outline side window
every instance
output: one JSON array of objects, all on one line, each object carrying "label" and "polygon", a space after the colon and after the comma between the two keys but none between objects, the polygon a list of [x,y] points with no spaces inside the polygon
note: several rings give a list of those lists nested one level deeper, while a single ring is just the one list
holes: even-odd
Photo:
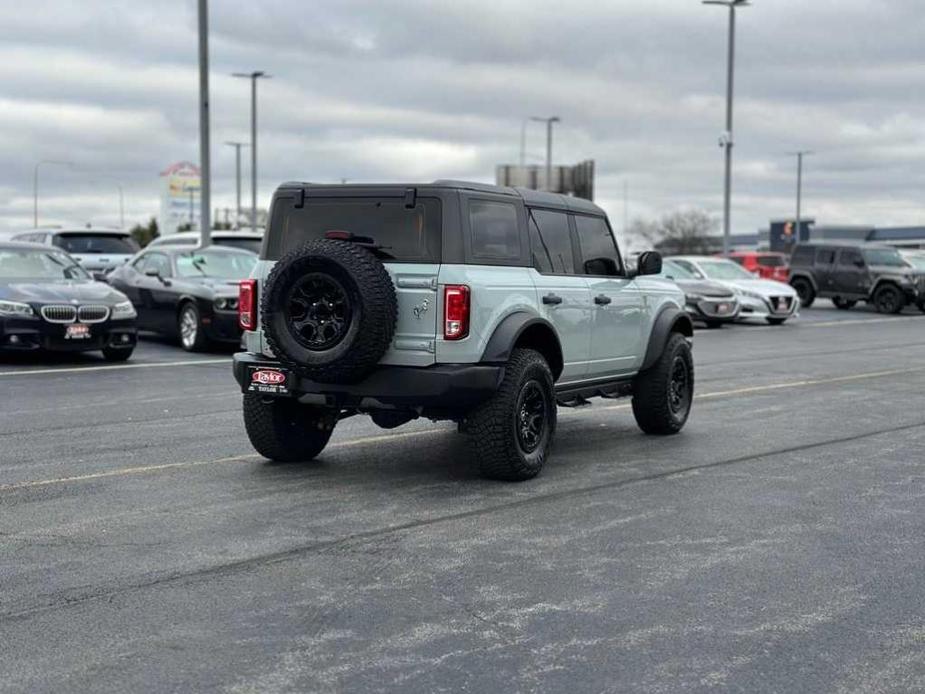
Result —
[{"label": "side window", "polygon": [[855,249],[842,249],[839,254],[839,265],[843,266],[858,267],[863,267],[864,263],[863,257],[859,250]]},{"label": "side window", "polygon": [[567,213],[544,210],[531,210],[529,218],[529,223],[532,261],[534,266],[539,272],[549,274],[574,274],[574,261]]},{"label": "side window", "polygon": [[160,277],[164,278],[171,277],[172,273],[169,258],[167,255],[160,253],[152,253],[147,256],[147,261],[144,266],[145,271],[156,269]]},{"label": "side window", "polygon": [[134,261],[132,265],[132,269],[136,272],[142,274],[146,271],[145,270],[149,256],[150,255],[144,255]]},{"label": "side window", "polygon": [[622,274],[619,256],[614,239],[604,218],[575,215],[575,219],[581,257],[581,265],[584,274],[591,275],[618,276]]},{"label": "side window", "polygon": [[728,258],[734,262],[740,265],[745,265],[745,258],[741,256],[729,256]]},{"label": "side window", "polygon": [[835,257],[835,251],[831,249],[821,248],[816,251],[815,262],[816,265],[830,265],[834,263]]},{"label": "side window", "polygon": [[791,265],[810,265],[813,261],[813,248],[810,246],[797,246],[792,255],[791,260]]},{"label": "side window", "polygon": [[471,234],[471,247],[473,256],[479,259],[498,261],[510,260],[515,263],[521,259],[521,243],[515,204],[482,200],[471,200],[469,206],[469,219]]}]

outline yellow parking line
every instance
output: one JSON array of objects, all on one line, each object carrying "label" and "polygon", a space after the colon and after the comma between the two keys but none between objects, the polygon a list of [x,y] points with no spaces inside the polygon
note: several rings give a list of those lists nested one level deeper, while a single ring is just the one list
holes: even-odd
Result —
[{"label": "yellow parking line", "polygon": [[62,368],[58,369],[40,369],[9,371],[0,371],[0,377],[15,376],[58,374],[131,369],[166,367],[175,367],[192,365],[213,364],[231,364],[231,358],[216,359],[206,359],[164,362],[158,362],[131,364]]},{"label": "yellow parking line", "polygon": [[[211,460],[170,463],[117,469],[81,475],[0,485],[0,492],[39,487],[120,476],[125,476],[165,470],[196,467],[221,463],[262,461],[262,457],[254,453]],[[887,370],[821,379],[810,379],[742,388],[722,391],[713,391],[697,395],[695,399],[699,400],[734,396],[779,390],[862,380],[891,376],[925,372],[925,366],[916,368]],[[392,434],[366,437],[333,443],[327,449],[347,448],[432,435],[444,434],[453,430],[446,428],[437,428]],[[630,404],[620,404],[594,408],[597,411],[630,409]]]}]

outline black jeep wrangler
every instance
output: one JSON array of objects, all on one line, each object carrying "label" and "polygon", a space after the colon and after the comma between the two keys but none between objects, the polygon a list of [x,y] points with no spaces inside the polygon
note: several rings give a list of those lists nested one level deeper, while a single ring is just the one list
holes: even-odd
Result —
[{"label": "black jeep wrangler", "polygon": [[817,297],[830,298],[838,309],[850,309],[860,301],[871,303],[880,313],[900,313],[908,303],[916,303],[925,289],[908,264],[894,247],[869,244],[860,245],[823,243],[799,244],[794,251],[791,260],[790,284],[797,291],[803,307],[810,307]]}]

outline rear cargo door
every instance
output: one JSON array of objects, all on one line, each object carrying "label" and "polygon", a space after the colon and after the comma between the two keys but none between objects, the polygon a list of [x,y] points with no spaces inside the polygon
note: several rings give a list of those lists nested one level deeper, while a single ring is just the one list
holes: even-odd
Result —
[{"label": "rear cargo door", "polygon": [[395,288],[398,305],[398,316],[395,334],[391,347],[382,360],[383,364],[415,366],[425,366],[435,363],[435,344],[437,332],[437,279],[440,268],[439,264],[384,263]]}]

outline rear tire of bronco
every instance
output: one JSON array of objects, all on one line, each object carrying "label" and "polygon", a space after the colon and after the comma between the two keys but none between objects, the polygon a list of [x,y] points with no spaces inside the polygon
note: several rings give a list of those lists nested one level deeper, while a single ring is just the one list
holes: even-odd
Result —
[{"label": "rear tire of bronco", "polygon": [[475,452],[480,472],[485,478],[508,481],[523,481],[535,477],[542,470],[554,438],[556,423],[556,405],[552,373],[546,361],[539,352],[531,349],[515,349],[505,367],[504,377],[498,391],[485,403],[468,415],[464,429],[470,439]]},{"label": "rear tire of bronco", "polygon": [[880,313],[898,314],[903,310],[905,303],[904,297],[902,291],[896,286],[892,284],[883,284],[875,293],[873,297],[873,302],[877,311]]},{"label": "rear tire of bronco", "polygon": [[398,308],[394,286],[383,264],[367,249],[354,243],[324,239],[306,243],[284,255],[276,264],[268,276],[261,306],[262,322],[268,345],[281,363],[311,380],[326,383],[355,383],[367,376],[389,348],[396,328]]},{"label": "rear tire of bronco", "polygon": [[676,434],[682,429],[690,413],[694,390],[694,368],[690,345],[684,335],[672,332],[661,355],[654,365],[636,377],[632,401],[633,414],[640,429],[647,434],[662,435]]},{"label": "rear tire of bronco", "polygon": [[806,278],[798,277],[789,282],[798,295],[802,306],[806,308],[811,307],[816,297],[812,284]]},{"label": "rear tire of bronco", "polygon": [[858,302],[854,300],[847,300],[840,297],[834,297],[832,301],[835,307],[841,310],[848,310],[853,308]]},{"label": "rear tire of bronco", "polygon": [[329,423],[318,408],[302,405],[292,399],[266,398],[258,394],[246,393],[243,397],[243,412],[245,428],[251,443],[260,455],[278,462],[296,462],[312,460],[326,447],[333,430],[333,423]]}]

